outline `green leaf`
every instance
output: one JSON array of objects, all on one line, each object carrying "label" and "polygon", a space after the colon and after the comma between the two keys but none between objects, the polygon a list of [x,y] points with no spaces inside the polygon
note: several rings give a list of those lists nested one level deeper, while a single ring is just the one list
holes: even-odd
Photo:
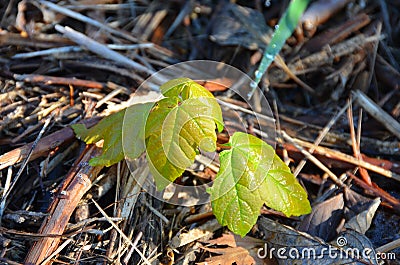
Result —
[{"label": "green leaf", "polygon": [[126,158],[135,159],[139,157],[145,150],[145,129],[146,121],[152,108],[156,104],[153,102],[147,102],[149,103],[137,104],[133,105],[127,108],[126,110],[122,128],[123,150]]},{"label": "green leaf", "polygon": [[211,98],[215,98],[209,91],[199,84],[188,78],[178,78],[169,81],[162,85],[160,88],[161,93],[166,97],[180,97],[184,100],[191,98],[198,98],[202,97]]},{"label": "green leaf", "polygon": [[[136,158],[145,151],[144,140],[144,134],[145,120],[151,108],[155,103],[149,103],[133,105],[127,108],[103,118],[100,122],[88,130],[84,125],[80,124],[71,125],[78,138],[89,144],[95,143],[102,139],[104,139],[102,155],[93,158],[89,161],[90,165],[95,166],[101,165],[110,166],[124,159],[124,151],[127,156],[132,159]],[[122,145],[122,135],[124,132],[125,146]]]},{"label": "green leaf", "polygon": [[311,207],[307,198],[307,194],[291,172],[288,166],[275,154],[272,166],[268,173],[268,177],[265,179],[263,196],[266,205],[276,210],[283,212],[287,216],[297,216],[310,213],[311,211]]},{"label": "green leaf", "polygon": [[90,129],[86,129],[84,125],[80,124],[71,125],[74,131],[78,138],[79,138],[88,144],[92,144],[97,142],[102,139],[104,139],[102,155],[93,158],[88,162],[92,166],[97,166],[99,165],[110,166],[120,161],[124,158],[122,147],[122,135],[121,131],[125,110],[123,109],[104,118],[97,124]]},{"label": "green leaf", "polygon": [[307,199],[307,195],[285,164],[275,154],[273,148],[266,143],[256,137],[243,133],[237,132],[230,138],[231,149],[221,152],[220,157],[220,170],[217,175],[213,185],[208,191],[211,195],[212,206],[214,214],[221,225],[227,225],[230,230],[242,236],[246,235],[256,222],[260,212],[260,209],[264,203],[277,210],[282,211],[287,215],[296,215],[308,213],[311,209]]},{"label": "green leaf", "polygon": [[160,190],[164,188],[182,174],[186,168],[192,164],[199,148],[205,151],[210,152],[215,150],[217,137],[215,132],[216,124],[220,132],[223,126],[221,109],[216,100],[205,88],[188,79],[177,79],[166,83],[161,88],[162,93],[168,97],[159,101],[150,113],[146,126],[146,149],[150,170],[155,180],[157,188]]}]

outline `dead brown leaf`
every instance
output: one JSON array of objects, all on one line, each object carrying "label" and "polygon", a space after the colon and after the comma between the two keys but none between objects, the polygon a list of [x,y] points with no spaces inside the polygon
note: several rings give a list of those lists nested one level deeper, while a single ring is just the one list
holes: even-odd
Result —
[{"label": "dead brown leaf", "polygon": [[203,262],[197,264],[202,265],[230,265],[234,263],[238,265],[248,265],[255,264],[259,265],[266,264],[273,264],[273,260],[262,259],[257,256],[258,250],[264,247],[265,241],[247,236],[242,238],[230,232],[224,234],[216,239],[208,240],[207,243],[217,246],[216,248],[203,247],[203,249],[210,252],[210,253],[221,254],[221,255],[209,257]]},{"label": "dead brown leaf", "polygon": [[221,254],[223,255],[215,256],[206,259],[205,262],[199,263],[197,264],[200,265],[232,265],[234,262],[238,265],[251,265],[256,264],[256,262],[252,256],[250,256],[249,251],[244,248],[240,247],[216,248],[218,249],[208,248],[205,247],[204,249],[212,253]]}]

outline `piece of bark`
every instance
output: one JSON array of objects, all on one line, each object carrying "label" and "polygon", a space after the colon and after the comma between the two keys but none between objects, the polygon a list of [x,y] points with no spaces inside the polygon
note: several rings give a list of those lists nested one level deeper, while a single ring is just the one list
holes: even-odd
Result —
[{"label": "piece of bark", "polygon": [[155,73],[154,71],[140,64],[117,52],[110,49],[105,45],[100,43],[69,27],[63,27],[59,25],[55,25],[55,29],[74,42],[96,54],[102,57],[116,62],[122,65],[150,75]]},{"label": "piece of bark", "polygon": [[[85,193],[90,189],[92,181],[96,178],[102,167],[91,167],[88,163],[92,157],[100,155],[102,149],[92,145],[87,148],[77,160],[60,189],[57,196],[54,199],[50,207],[49,215],[42,224],[42,225],[38,233],[46,235],[60,235],[60,237],[45,237],[35,242],[31,249],[29,251],[24,264],[40,264],[44,265],[42,262],[57,249],[63,233],[74,210]],[[44,263],[51,265],[52,261]]]},{"label": "piece of bark", "polygon": [[[361,153],[362,161],[359,160],[350,155],[341,152],[336,150],[324,147],[316,146],[313,154],[323,163],[329,167],[345,169],[350,169],[355,167],[353,166],[359,166],[379,174],[386,177],[394,179],[400,182],[400,167],[398,162],[392,162],[388,160],[369,157]],[[289,152],[289,156],[293,159],[298,160],[304,157],[294,145],[284,143],[282,147]],[[295,138],[295,142],[301,146],[307,148],[311,148],[315,146],[311,143],[305,142]],[[277,149],[277,153],[281,154],[283,150]]]},{"label": "piece of bark", "polygon": [[386,202],[391,207],[398,213],[400,213],[400,201],[387,192],[378,187],[374,182],[371,187],[365,182],[361,179],[357,177],[350,172],[347,172],[347,174],[352,180],[355,184],[361,187],[367,191],[369,193],[381,198],[383,202]]},{"label": "piece of bark", "polygon": [[338,43],[346,38],[353,33],[356,32],[363,27],[370,23],[370,19],[368,15],[364,13],[362,13],[352,18],[351,18],[343,23],[337,26],[338,27],[329,28],[317,36],[313,38],[306,42],[302,48],[302,50],[306,50],[307,52],[312,53],[319,51],[326,45],[332,45]]},{"label": "piece of bark", "polygon": [[102,83],[95,81],[78,79],[74,78],[60,77],[42,75],[32,74],[22,74],[24,75],[15,74],[14,76],[15,80],[20,81],[22,81],[35,84],[38,83],[42,83],[48,85],[70,85],[80,87],[93,88],[102,89],[106,87],[106,85]]},{"label": "piece of bark", "polygon": [[301,19],[301,23],[305,30],[309,31],[309,34],[312,35],[314,34],[318,26],[322,24],[328,20],[336,13],[347,5],[351,1],[347,0],[320,0],[312,3],[304,13]]},{"label": "piece of bark", "polygon": [[[36,159],[42,156],[47,156],[50,151],[55,149],[55,148],[68,143],[72,141],[75,137],[73,130],[69,127],[67,127],[42,138],[39,142],[38,142],[29,159],[31,161]],[[17,163],[21,162],[26,158],[30,151],[32,147],[33,143],[30,143],[23,146],[10,151],[0,156],[0,170],[13,165]],[[87,129],[88,128],[96,124],[99,120],[99,118],[93,118],[82,122],[86,125]]]},{"label": "piece of bark", "polygon": [[2,46],[11,45],[15,45],[23,47],[29,47],[40,48],[44,49],[57,47],[74,44],[69,39],[55,35],[44,35],[34,36],[30,38],[21,36],[21,34],[8,32],[6,31],[0,31],[0,45]]}]

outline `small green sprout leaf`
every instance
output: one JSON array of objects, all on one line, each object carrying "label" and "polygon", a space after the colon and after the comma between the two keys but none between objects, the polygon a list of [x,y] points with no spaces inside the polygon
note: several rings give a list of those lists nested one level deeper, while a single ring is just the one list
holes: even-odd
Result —
[{"label": "small green sprout leaf", "polygon": [[122,134],[121,130],[125,113],[125,109],[123,109],[104,118],[97,124],[88,130],[83,124],[79,124],[71,125],[77,137],[82,140],[88,144],[92,144],[97,142],[102,139],[104,139],[102,155],[93,158],[88,162],[92,166],[96,166],[101,165],[110,166],[122,160],[124,157],[122,145]]},{"label": "small green sprout leaf", "polygon": [[192,164],[199,148],[205,151],[210,152],[215,150],[217,137],[215,132],[216,124],[219,131],[223,129],[222,113],[219,105],[214,97],[205,88],[190,80],[185,78],[169,81],[160,88],[164,95],[169,97],[160,100],[150,113],[146,126],[146,149],[151,172],[155,180],[157,188],[161,190],[167,185],[172,182],[182,174],[186,168]]},{"label": "small green sprout leaf", "polygon": [[151,110],[155,104],[154,102],[146,102],[148,103],[136,104],[131,106],[126,109],[124,121],[122,129],[122,138],[124,141],[124,149],[123,149],[125,156],[130,159],[135,159],[139,157],[145,150],[145,124]]},{"label": "small green sprout leaf", "polygon": [[[101,165],[110,166],[120,161],[124,158],[124,154],[128,157],[132,159],[139,157],[145,150],[144,128],[145,128],[146,119],[154,103],[150,102],[149,103],[137,104],[131,106],[118,112],[112,114],[104,118],[97,124],[88,130],[83,124],[76,124],[71,126],[78,138],[89,144],[95,143],[100,140],[104,139],[102,156],[92,158],[89,162],[91,166],[96,166]],[[122,139],[124,135],[125,144],[123,149]]]},{"label": "small green sprout leaf", "polygon": [[169,81],[162,85],[160,88],[161,93],[166,97],[175,97],[179,96],[184,100],[192,98],[215,98],[209,91],[199,84],[188,78],[178,78]]},{"label": "small green sprout leaf", "polygon": [[307,198],[307,194],[291,172],[288,166],[275,154],[273,162],[265,180],[265,185],[263,195],[264,201],[266,205],[276,210],[283,212],[287,216],[298,216],[310,213],[311,211],[311,207]]},{"label": "small green sprout leaf", "polygon": [[256,222],[260,212],[260,209],[264,203],[273,208],[283,212],[286,216],[304,214],[309,213],[311,209],[307,197],[306,193],[291,173],[288,167],[275,154],[273,148],[263,141],[253,136],[243,133],[234,133],[230,140],[231,149],[224,151],[220,154],[220,160],[221,166],[213,185],[208,191],[211,195],[212,206],[214,214],[221,225],[227,225],[230,230],[242,236],[248,232]]}]

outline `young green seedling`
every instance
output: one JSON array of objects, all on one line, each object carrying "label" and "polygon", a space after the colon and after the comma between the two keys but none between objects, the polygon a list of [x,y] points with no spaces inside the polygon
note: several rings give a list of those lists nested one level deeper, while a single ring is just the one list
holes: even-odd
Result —
[{"label": "young green seedling", "polygon": [[[216,150],[217,131],[221,132],[223,128],[222,111],[214,96],[207,90],[197,83],[187,78],[180,78],[169,81],[159,88],[164,98],[154,103],[136,104],[107,117],[90,129],[86,129],[83,125],[72,125],[77,137],[89,144],[104,139],[102,155],[89,160],[91,166],[102,165],[109,166],[120,161],[125,157],[131,159],[137,158],[146,151],[150,171],[154,178],[157,188],[161,190],[181,176],[187,167],[194,163],[195,156],[200,150],[211,152]],[[237,132],[232,135],[228,144],[231,148],[220,153],[220,168],[212,187],[207,190],[211,196],[213,212],[220,223],[227,226],[233,232],[242,236],[246,235],[256,222],[263,204],[282,212],[287,216],[307,214],[311,209],[306,193],[289,169],[275,153],[272,147],[257,137],[245,133]],[[122,144],[123,134],[128,142],[124,144],[125,150]]]}]

